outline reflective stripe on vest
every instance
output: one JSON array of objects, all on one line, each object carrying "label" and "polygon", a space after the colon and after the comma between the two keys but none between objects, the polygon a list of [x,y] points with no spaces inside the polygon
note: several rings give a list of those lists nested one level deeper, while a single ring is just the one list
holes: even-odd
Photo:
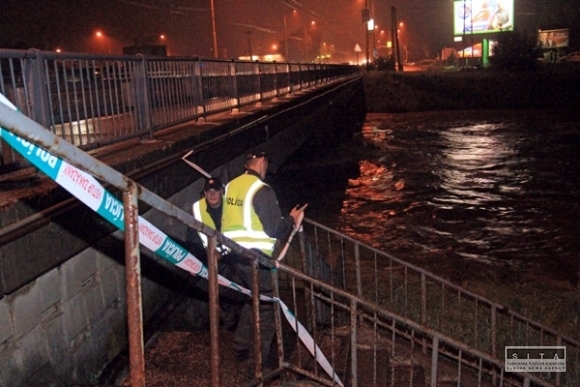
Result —
[{"label": "reflective stripe on vest", "polygon": [[[214,229],[215,229],[215,224],[209,213],[207,211],[207,203],[205,199],[201,199],[194,203],[192,207],[193,217],[194,215],[195,219]],[[204,233],[198,232],[204,248],[207,248],[208,242],[207,236]]]},{"label": "reflective stripe on vest", "polygon": [[[192,205],[192,212],[195,219],[214,229],[216,229],[215,223],[210,215],[207,210],[207,201],[203,198]],[[208,239],[206,235],[202,232],[198,232],[203,245],[203,247],[207,249],[208,243]],[[216,247],[218,251],[222,255],[226,253],[228,249],[226,246],[218,244]]]},{"label": "reflective stripe on vest", "polygon": [[[276,238],[271,238],[264,232],[263,227],[256,214],[252,204],[253,198],[258,189],[267,185],[253,175],[244,174],[240,176],[229,183],[226,189],[226,200],[230,200],[237,203],[243,195],[243,205],[237,206],[233,203],[225,203],[224,215],[222,223],[223,231],[224,235],[244,247],[250,249],[254,248],[262,251],[268,256],[272,256]],[[241,197],[230,197],[233,182],[234,194]]]}]

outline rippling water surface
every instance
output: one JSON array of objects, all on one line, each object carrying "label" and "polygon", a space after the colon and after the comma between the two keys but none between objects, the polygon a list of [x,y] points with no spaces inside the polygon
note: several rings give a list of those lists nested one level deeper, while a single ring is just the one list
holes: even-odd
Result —
[{"label": "rippling water surface", "polygon": [[305,157],[293,159],[273,180],[282,204],[288,206],[306,201],[310,203],[306,216],[404,259],[422,261],[434,260],[451,265],[468,261],[521,270],[533,270],[547,276],[573,283],[577,281],[580,259],[580,114],[542,111],[471,111],[398,114],[368,114],[361,137],[348,144],[345,149],[303,162]]}]

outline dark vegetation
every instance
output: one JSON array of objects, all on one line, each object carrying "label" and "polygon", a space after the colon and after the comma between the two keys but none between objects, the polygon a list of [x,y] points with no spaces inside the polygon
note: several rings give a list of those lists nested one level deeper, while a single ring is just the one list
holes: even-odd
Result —
[{"label": "dark vegetation", "polygon": [[366,74],[364,78],[367,112],[389,112],[393,113],[419,111],[475,109],[523,109],[538,108],[561,109],[576,109],[580,107],[580,65],[576,63],[556,63],[543,65],[532,71],[496,71],[491,68],[472,72],[415,72],[411,73],[372,71]]},{"label": "dark vegetation", "polygon": [[[365,74],[365,93],[368,112],[399,112],[472,109],[523,109],[538,108],[561,109],[577,109],[580,105],[580,63],[554,63],[540,62],[541,53],[536,45],[536,38],[531,35],[516,31],[499,34],[489,66],[472,71],[457,71],[456,67],[450,66],[441,71],[408,72],[372,71]],[[386,69],[390,66],[376,66]]]}]

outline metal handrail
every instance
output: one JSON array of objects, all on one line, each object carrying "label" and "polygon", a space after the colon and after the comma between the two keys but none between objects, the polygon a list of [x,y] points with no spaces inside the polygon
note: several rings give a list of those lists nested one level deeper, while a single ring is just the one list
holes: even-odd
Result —
[{"label": "metal handrail", "polygon": [[392,261],[397,264],[405,267],[437,282],[449,289],[468,296],[490,306],[499,311],[503,311],[507,314],[535,328],[559,337],[563,340],[580,347],[580,342],[569,336],[563,334],[557,330],[540,323],[509,308],[503,305],[466,289],[428,271],[385,252],[363,243],[355,239],[305,217],[304,222],[344,240],[357,245],[373,253],[381,256]]},{"label": "metal handrail", "polygon": [[[135,137],[152,137],[155,131],[192,120],[203,119],[211,114],[234,110],[281,96],[359,76],[359,70],[355,66],[332,64],[307,64],[208,59],[196,57],[158,57],[119,55],[100,55],[76,53],[60,53],[36,50],[0,50],[0,92],[6,96],[25,114],[49,129],[56,135],[87,151]],[[9,148],[3,150],[0,145],[4,165],[18,162],[22,159]]]},{"label": "metal handrail", "polygon": [[[308,274],[372,302],[428,328],[455,338],[492,359],[503,359],[504,352],[497,350],[506,345],[544,346],[548,345],[567,346],[567,357],[572,359],[567,374],[567,385],[574,386],[580,379],[580,341],[519,313],[501,304],[463,288],[401,259],[360,242],[337,231],[306,218],[303,225],[310,245],[309,268],[305,268]],[[560,383],[561,374],[543,375],[545,382]],[[334,257],[333,265],[323,262],[326,256]],[[377,270],[379,263],[387,273]],[[366,272],[362,267],[366,261]],[[367,278],[363,285],[361,278]]]},{"label": "metal handrail", "polygon": [[[392,312],[375,303],[354,295],[344,290],[312,277],[299,270],[283,264],[279,264],[279,269],[292,277],[294,281],[298,279],[304,282],[307,287],[317,290],[311,293],[311,297],[324,301],[328,304],[340,308],[349,315],[351,341],[356,344],[357,328],[363,325],[359,318],[375,323],[375,336],[380,336],[377,332],[379,328],[392,334],[392,351],[391,356],[395,357],[395,342],[397,336],[410,338],[413,342],[429,338],[432,342],[427,346],[431,351],[432,360],[431,377],[431,386],[437,386],[437,368],[440,361],[444,358],[448,360],[453,358],[453,350],[460,355],[455,360],[467,366],[478,368],[479,373],[486,372],[492,376],[495,372],[501,374],[502,378],[500,386],[513,385],[514,381],[521,378],[521,386],[530,386],[530,381],[539,386],[553,387],[553,384],[538,377],[527,373],[513,373],[513,378],[507,378],[504,372],[504,365],[502,361],[452,338],[418,323],[410,319]],[[356,375],[358,365],[356,361],[351,360],[351,375]],[[356,359],[356,345],[352,345],[350,355],[352,359]],[[469,357],[478,359],[478,367],[465,360]],[[330,330],[338,329],[334,317],[330,324]],[[350,381],[350,386],[357,386],[357,381],[354,376]],[[409,330],[413,331],[413,336],[409,335]],[[445,345],[445,350],[441,347]]]}]

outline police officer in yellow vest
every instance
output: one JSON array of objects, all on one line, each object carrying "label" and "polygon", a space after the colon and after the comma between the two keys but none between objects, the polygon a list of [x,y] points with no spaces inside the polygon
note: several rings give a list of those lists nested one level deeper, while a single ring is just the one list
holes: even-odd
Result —
[{"label": "police officer in yellow vest", "polygon": [[[223,203],[224,186],[221,180],[215,177],[210,177],[205,180],[203,192],[204,196],[192,205],[192,211],[193,215],[197,220],[214,229],[220,231],[222,223]],[[226,329],[230,330],[234,330],[238,321],[243,302],[236,291],[220,289],[220,296],[221,320]],[[188,228],[186,236],[186,247],[201,261],[207,265],[208,260],[206,251],[208,243],[207,235]],[[218,266],[218,270],[219,274],[235,282],[239,281],[238,275],[232,263],[226,262],[221,257]],[[226,247],[218,245],[217,248],[221,255],[226,253]]]},{"label": "police officer in yellow vest", "polygon": [[[301,210],[294,208],[288,217],[283,217],[274,190],[263,181],[267,173],[269,164],[268,157],[265,152],[250,152],[245,157],[245,173],[228,183],[225,190],[225,198],[222,223],[222,233],[226,236],[247,249],[252,249],[268,258],[272,256],[277,238],[284,238],[291,230]],[[242,310],[239,322],[235,332],[233,348],[239,361],[250,358],[249,370],[253,370],[253,342],[252,307],[249,299]],[[275,332],[274,307],[272,303],[262,302],[260,306],[260,329],[262,340],[262,360],[266,364]],[[271,296],[273,290],[270,270],[262,265],[258,273],[260,294]],[[251,288],[251,277],[250,267],[241,260],[237,260],[236,266],[244,287]]]},{"label": "police officer in yellow vest", "polygon": [[[205,180],[203,193],[203,197],[197,201],[192,206],[192,211],[193,215],[197,220],[214,229],[220,231],[222,222],[223,204],[224,185],[218,178],[210,177]],[[206,253],[207,243],[207,238],[205,234],[199,233],[192,229],[188,229],[186,240],[187,247],[190,248],[192,253],[205,264],[207,264],[207,257]]]},{"label": "police officer in yellow vest", "polygon": [[[204,186],[204,197],[193,204],[192,209],[193,215],[197,220],[214,229],[219,231],[221,229],[223,206],[222,206],[224,190],[224,185],[220,180],[214,177],[206,179]],[[204,248],[207,248],[207,238],[205,234],[199,232],[199,236],[203,244]],[[217,250],[220,250],[219,245]]]}]

